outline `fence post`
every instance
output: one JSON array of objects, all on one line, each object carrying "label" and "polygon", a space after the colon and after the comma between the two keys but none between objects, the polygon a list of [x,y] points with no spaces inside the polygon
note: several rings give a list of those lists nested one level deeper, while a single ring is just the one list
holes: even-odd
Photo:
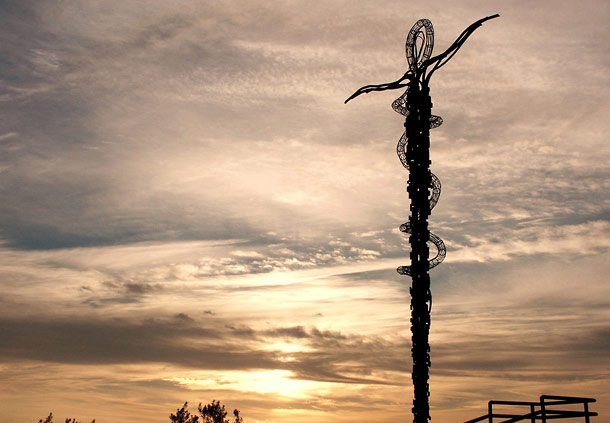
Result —
[{"label": "fence post", "polygon": [[542,396],[540,397],[541,413],[541,419],[542,423],[547,423],[546,420],[546,412],[544,400],[544,396]]},{"label": "fence post", "polygon": [[493,423],[493,410],[492,401],[489,401],[488,404],[488,421],[489,423]]},{"label": "fence post", "polygon": [[586,423],[590,423],[589,414],[588,406],[588,402],[585,400],[584,402],[583,400],[585,415],[585,421]]}]

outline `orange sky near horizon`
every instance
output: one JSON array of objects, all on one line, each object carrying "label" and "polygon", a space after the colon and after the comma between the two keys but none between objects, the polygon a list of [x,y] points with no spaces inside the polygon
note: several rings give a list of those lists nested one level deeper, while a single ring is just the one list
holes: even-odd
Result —
[{"label": "orange sky near horizon", "polygon": [[447,259],[432,271],[431,412],[433,423],[459,422],[484,414],[489,399],[535,400],[542,394],[595,397],[599,423],[610,413],[610,197],[608,140],[610,7],[603,1],[511,1],[365,2],[331,1],[136,1],[87,0],[76,2],[0,2],[0,196],[0,422],[35,422],[53,412],[56,422],[68,417],[101,423],[169,422],[168,416],[188,400],[191,407],[217,399],[240,411],[246,423],[318,423],[411,421],[412,396],[409,315],[409,279],[396,274],[396,266],[408,264],[408,239],[397,227],[408,219],[407,174],[394,153],[404,122],[389,106],[402,92],[370,93],[344,105],[343,101],[361,85],[394,81],[406,71],[403,41],[417,19],[428,17],[435,26],[435,54],[444,50],[473,21],[498,12],[501,16],[477,30],[454,58],[431,78],[433,110],[445,123],[431,132],[431,170],[440,178],[444,190],[429,220],[431,229],[447,243]]}]

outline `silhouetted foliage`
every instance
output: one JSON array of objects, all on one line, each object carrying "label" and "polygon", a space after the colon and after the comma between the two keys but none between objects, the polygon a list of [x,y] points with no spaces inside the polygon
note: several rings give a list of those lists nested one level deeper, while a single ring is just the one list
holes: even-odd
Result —
[{"label": "silhouetted foliage", "polygon": [[[193,414],[187,409],[189,402],[185,402],[182,408],[177,409],[176,413],[170,413],[170,423],[244,423],[243,419],[240,415],[240,411],[236,409],[233,412],[233,420],[226,419],[228,413],[223,405],[218,400],[213,400],[211,403],[204,406],[200,403],[198,409],[200,416]],[[53,414],[51,413],[44,419],[39,419],[37,423],[53,423]],[[66,418],[64,423],[82,423],[74,419],[70,418]],[[95,418],[90,422],[95,423]]]},{"label": "silhouetted foliage", "polygon": [[178,409],[177,410],[176,414],[170,414],[170,419],[171,423],[196,423],[199,421],[199,417],[197,415],[193,415],[187,410],[188,402],[185,402],[182,408]]},{"label": "silhouetted foliage", "polygon": [[[53,415],[54,414],[50,413],[49,414],[44,420],[40,419],[39,419],[38,423],[53,423]],[[74,419],[70,418],[66,418],[65,421],[65,423],[82,423]],[[95,423],[95,419],[94,418],[91,422],[91,423]]]},{"label": "silhouetted foliage", "polygon": [[53,415],[51,412],[46,418],[45,420],[39,419],[38,423],[52,423],[53,419]]},{"label": "silhouetted foliage", "polygon": [[[231,423],[230,420],[226,419],[227,413],[225,406],[220,404],[220,401],[213,400],[210,404],[203,406],[199,403],[198,409],[204,423]],[[240,411],[236,409],[233,411],[234,417],[234,423],[243,423],[243,419],[239,415]]]},{"label": "silhouetted foliage", "polygon": [[224,406],[218,400],[213,400],[211,403],[204,406],[200,403],[198,409],[200,416],[192,414],[187,410],[188,402],[184,403],[183,407],[177,410],[176,414],[170,414],[170,419],[171,423],[244,423],[239,411],[236,408],[233,412],[234,417],[232,422],[226,418],[228,414]]},{"label": "silhouetted foliage", "polygon": [[[244,423],[243,419],[239,414],[239,410],[233,410],[233,422],[226,418],[228,413],[224,406],[220,402],[213,399],[211,403],[203,406],[199,403],[198,409],[200,416],[192,414],[187,408],[189,403],[185,401],[184,405],[176,410],[176,414],[173,413],[168,416],[171,423]],[[202,420],[198,420],[201,415]]]}]

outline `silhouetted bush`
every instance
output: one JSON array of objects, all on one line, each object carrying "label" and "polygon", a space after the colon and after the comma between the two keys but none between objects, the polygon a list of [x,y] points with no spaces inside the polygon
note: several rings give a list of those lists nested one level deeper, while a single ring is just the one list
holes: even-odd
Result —
[{"label": "silhouetted bush", "polygon": [[[244,423],[243,419],[240,415],[239,410],[235,409],[233,412],[233,422],[226,418],[228,413],[223,405],[219,401],[213,400],[211,403],[204,406],[200,403],[198,407],[199,415],[192,414],[187,408],[189,402],[185,402],[182,408],[177,409],[176,413],[170,413],[170,423]],[[51,413],[44,419],[39,419],[38,423],[53,423],[53,414]],[[82,423],[74,419],[70,418],[66,418],[64,423]],[[95,423],[95,418],[90,422]]]},{"label": "silhouetted bush", "polygon": [[[176,414],[170,414],[170,423],[199,423],[199,417],[203,418],[202,419],[201,423],[232,423],[229,419],[226,419],[227,413],[224,405],[221,405],[220,401],[213,400],[210,404],[203,406],[199,404],[198,409],[200,416],[195,415],[190,413],[187,408],[188,406],[188,402],[184,403],[183,407],[177,410]],[[233,423],[244,423],[239,414],[239,410],[235,409],[233,412],[234,418]]]},{"label": "silhouetted bush", "polygon": [[45,420],[39,419],[38,423],[52,423],[53,419],[53,415],[54,414],[50,413]]},{"label": "silhouetted bush", "polygon": [[[48,413],[50,414],[43,420],[44,419],[39,419],[38,423],[53,423],[53,415],[52,413]],[[65,421],[65,423],[82,423],[74,419],[70,418],[66,418]],[[95,423],[95,419],[94,418],[91,422],[91,423]]]}]

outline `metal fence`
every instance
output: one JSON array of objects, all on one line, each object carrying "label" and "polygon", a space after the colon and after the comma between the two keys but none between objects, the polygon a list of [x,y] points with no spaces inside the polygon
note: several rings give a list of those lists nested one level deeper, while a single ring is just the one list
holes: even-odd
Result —
[{"label": "metal fence", "polygon": [[[591,423],[590,417],[598,416],[597,413],[589,410],[589,404],[597,401],[592,398],[573,397],[549,395],[542,395],[539,402],[517,401],[510,401],[492,400],[488,402],[488,413],[482,416],[469,420],[463,423],[473,423],[485,421],[489,423],[501,423],[526,422],[535,423],[539,422],[546,423],[550,420],[561,419],[573,419],[570,421],[575,421]],[[507,411],[507,409],[515,409],[512,407],[519,407],[513,412]],[[569,406],[575,406],[574,409],[565,409]],[[582,408],[577,411],[575,408]],[[527,408],[526,412],[523,408]]]}]

